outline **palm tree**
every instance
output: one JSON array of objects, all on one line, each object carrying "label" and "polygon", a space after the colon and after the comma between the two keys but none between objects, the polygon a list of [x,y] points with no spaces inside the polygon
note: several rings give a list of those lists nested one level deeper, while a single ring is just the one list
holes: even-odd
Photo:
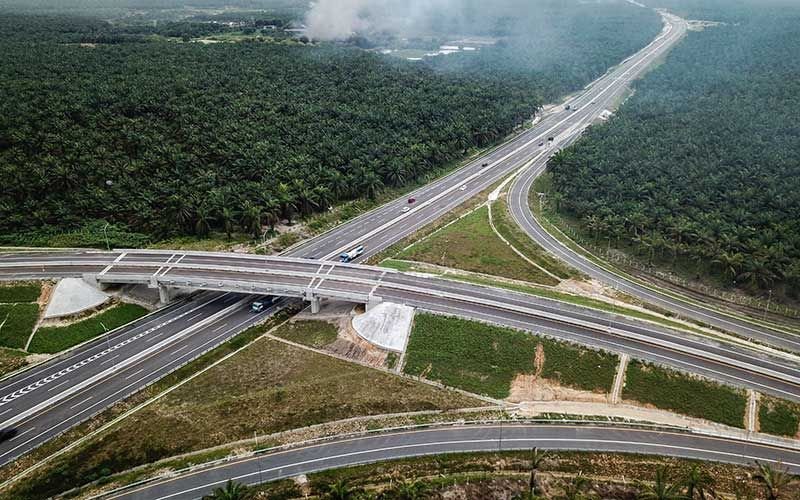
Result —
[{"label": "palm tree", "polygon": [[204,237],[209,234],[211,227],[211,223],[214,220],[209,209],[206,206],[202,205],[197,207],[195,214],[195,234],[199,237]]},{"label": "palm tree", "polygon": [[688,500],[693,500],[696,498],[700,500],[705,500],[708,495],[714,496],[713,486],[714,482],[713,478],[705,471],[701,469],[696,465],[693,465],[688,473],[684,483],[686,490],[685,495]]},{"label": "palm tree", "polygon": [[654,483],[645,485],[639,496],[639,500],[687,500],[681,493],[679,485],[671,485],[668,481],[668,474],[665,467],[660,467],[656,472]]},{"label": "palm tree", "polygon": [[234,482],[229,479],[224,487],[214,489],[211,495],[207,495],[203,497],[203,500],[246,500],[252,496],[251,492],[243,484]]},{"label": "palm tree", "polygon": [[233,231],[233,226],[235,217],[234,213],[232,209],[228,207],[223,207],[219,213],[223,228],[226,234],[227,240],[231,240],[231,234]]},{"label": "palm tree", "polygon": [[795,480],[790,475],[783,471],[776,469],[765,463],[756,462],[758,469],[754,475],[754,479],[763,485],[765,494],[767,500],[777,500],[781,493],[782,489],[791,484]]},{"label": "palm tree", "polygon": [[359,492],[349,487],[349,486],[345,480],[339,480],[329,485],[325,489],[325,498],[332,500],[353,500]]},{"label": "palm tree", "polygon": [[241,224],[242,228],[251,233],[256,240],[260,236],[261,230],[261,218],[262,214],[260,208],[247,199],[242,206],[241,215]]},{"label": "palm tree", "polygon": [[403,481],[396,484],[388,493],[388,498],[396,500],[418,500],[424,498],[427,489],[426,485],[418,481]]},{"label": "palm tree", "polygon": [[586,493],[586,490],[589,485],[589,480],[579,473],[578,475],[573,477],[564,487],[564,496],[565,500],[586,500],[592,496]]},{"label": "palm tree", "polygon": [[543,494],[541,482],[539,475],[539,472],[544,462],[550,456],[545,452],[540,452],[537,448],[533,448],[530,458],[531,466],[530,464],[531,469],[529,481],[529,492],[536,496],[540,496]]}]

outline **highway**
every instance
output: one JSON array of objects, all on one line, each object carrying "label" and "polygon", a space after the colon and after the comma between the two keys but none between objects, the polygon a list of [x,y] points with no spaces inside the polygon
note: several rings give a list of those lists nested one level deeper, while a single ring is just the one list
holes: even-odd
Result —
[{"label": "highway", "polygon": [[[375,267],[315,260],[222,253],[202,253],[142,250],[127,250],[114,252],[44,253],[8,255],[0,258],[0,279],[7,280],[54,278],[94,274],[111,283],[146,283],[156,280],[161,284],[187,286],[214,291],[338,299],[365,303],[376,298],[415,307],[422,310],[481,320],[565,339],[615,352],[626,352],[635,358],[648,360],[781,397],[800,401],[800,372],[796,363],[748,348],[611,314],[510,291],[416,275]],[[13,425],[8,420],[3,426]]]},{"label": "highway", "polygon": [[230,479],[246,484],[254,484],[296,476],[322,470],[415,456],[460,452],[484,452],[521,450],[534,448],[553,450],[621,452],[717,461],[745,465],[752,464],[757,460],[785,468],[794,473],[800,473],[800,451],[732,439],[676,431],[609,425],[580,424],[576,425],[553,424],[492,424],[446,427],[386,433],[338,440],[250,457],[147,483],[109,494],[106,498],[131,500],[146,499],[195,499],[207,494]]},{"label": "highway", "polygon": [[[248,298],[236,292],[256,293],[267,282],[264,292],[284,286],[282,295],[297,296],[298,290],[312,288],[317,293],[340,298],[344,293],[374,295],[437,312],[456,314],[547,333],[665,363],[800,401],[800,387],[793,378],[797,367],[741,348],[718,345],[659,328],[519,294],[440,280],[413,279],[396,273],[328,265],[308,259],[330,260],[359,243],[367,247],[363,259],[372,256],[449,212],[513,172],[553,152],[547,145],[550,136],[555,144],[572,136],[602,111],[605,100],[622,94],[630,81],[680,40],[687,27],[679,18],[665,17],[665,30],[657,39],[571,99],[572,111],[562,107],[547,116],[533,128],[455,172],[289,251],[282,268],[266,257],[222,267],[217,257],[194,256],[178,252],[137,257],[111,264],[121,253],[67,254],[67,259],[85,259],[59,267],[38,261],[24,267],[26,256],[0,256],[4,279],[73,276],[91,273],[124,283],[133,275],[155,277],[158,283],[191,281],[194,288],[215,290],[213,283],[239,281],[240,288],[204,292],[192,301],[203,306],[196,310],[191,303],[180,303],[45,364],[0,382],[0,398],[11,398],[0,410],[0,427],[14,427],[16,434],[0,444],[0,466],[136,391],[269,315],[271,310],[255,316],[247,311]],[[401,212],[410,197],[417,199],[409,212]],[[73,365],[67,376],[58,373]],[[49,254],[54,259],[65,255]]]},{"label": "highway", "polygon": [[0,381],[0,429],[13,429],[13,433],[0,443],[0,466],[7,463],[156,381],[222,343],[249,326],[263,320],[273,313],[272,309],[253,315],[242,303],[249,304],[252,298],[226,293],[200,293],[190,300],[177,303],[48,362]]}]

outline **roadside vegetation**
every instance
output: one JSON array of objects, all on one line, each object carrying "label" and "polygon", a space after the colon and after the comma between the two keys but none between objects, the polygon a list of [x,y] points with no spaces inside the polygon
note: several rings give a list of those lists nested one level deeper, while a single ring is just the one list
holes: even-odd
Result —
[{"label": "roadside vegetation", "polygon": [[800,187],[800,139],[791,126],[800,102],[800,85],[797,78],[800,62],[794,55],[800,50],[800,8],[781,2],[690,2],[678,0],[667,2],[675,11],[724,24],[693,32],[672,51],[664,64],[635,84],[636,93],[608,123],[592,127],[582,139],[550,160],[554,191],[548,201],[554,209],[579,222],[585,237],[598,247],[615,247],[638,259],[641,264],[669,270],[688,280],[700,280],[724,289],[745,291],[765,299],[800,300],[800,227],[797,223]]},{"label": "roadside vegetation", "polygon": [[758,416],[759,424],[759,429],[761,432],[790,437],[796,437],[798,434],[798,427],[800,424],[800,405],[789,401],[783,400],[768,396],[762,395],[759,404],[759,412]]},{"label": "roadside vegetation", "polygon": [[407,250],[399,254],[397,258],[431,263],[437,265],[547,285],[556,285],[559,281],[527,262],[518,255],[493,232],[488,222],[488,209],[485,205],[431,236],[415,244]]},{"label": "roadside vegetation", "polygon": [[24,367],[27,363],[25,359],[26,353],[22,351],[4,348],[0,348],[0,378],[4,375]]},{"label": "roadside vegetation", "polygon": [[[482,406],[483,402],[452,391],[444,390],[291,346],[276,340],[262,339],[121,422],[116,426],[22,482],[14,491],[21,498],[43,498],[127,469],[179,454],[252,438],[254,433],[267,434],[350,417],[412,411]],[[291,327],[274,332],[280,337],[296,330]],[[263,328],[257,328],[254,334],[264,333]]]},{"label": "roadside vegetation", "polygon": [[37,301],[41,294],[41,283],[35,282],[29,283],[0,284],[0,303],[6,304],[9,303],[32,303]]},{"label": "roadside vegetation", "polygon": [[[470,54],[418,64],[347,46],[328,44],[243,42],[210,44],[184,42],[199,36],[249,38],[248,27],[229,34],[219,25],[185,20],[176,25],[125,20],[114,24],[86,17],[0,15],[0,47],[10,63],[0,67],[0,161],[5,167],[0,174],[0,244],[105,246],[104,228],[113,247],[136,247],[178,236],[245,235],[252,240],[282,220],[304,218],[350,200],[376,198],[385,188],[399,188],[424,179],[475,149],[493,144],[524,124],[543,103],[578,89],[651,40],[660,27],[657,14],[625,4],[598,6],[572,1],[551,3],[520,19],[493,12],[472,21],[474,33],[506,38],[504,43]],[[549,30],[529,30],[531,21]],[[253,16],[243,13],[242,21],[253,22]],[[82,151],[80,157],[63,152]],[[50,189],[55,182],[65,189]]]},{"label": "roadside vegetation", "polygon": [[7,347],[19,349],[24,349],[27,341],[31,334],[38,320],[39,312],[39,308],[38,304],[32,303],[17,303],[15,304],[0,304],[0,345]]},{"label": "roadside vegetation", "polygon": [[289,322],[276,332],[276,335],[287,340],[314,348],[322,348],[330,344],[336,340],[338,334],[337,327],[330,323],[322,321],[305,320]]},{"label": "roadside vegetation", "polygon": [[[702,498],[725,496],[741,498],[790,498],[797,492],[798,484],[790,478],[787,484],[780,488],[780,496],[768,497],[782,472],[781,468],[747,467],[644,455],[576,452],[535,451],[447,454],[390,461],[314,473],[308,476],[312,495],[322,498],[357,498],[360,493],[369,498],[395,499],[490,498],[528,499],[533,498],[643,498],[666,499]],[[307,495],[294,482],[286,480],[247,489],[252,493],[266,494],[270,498],[299,498]],[[342,496],[328,496],[333,489]]]},{"label": "roadside vegetation", "polygon": [[28,350],[33,353],[56,353],[86,341],[131,322],[145,315],[149,311],[138,305],[122,303],[91,317],[66,326],[52,327],[42,327],[37,330],[31,342]]},{"label": "roadside vegetation", "polygon": [[429,314],[417,314],[408,345],[404,369],[406,373],[441,382],[446,385],[496,398],[509,397],[513,379],[520,374],[534,375],[543,380],[582,390],[605,393],[611,390],[619,358],[612,354],[588,349],[514,330],[472,321]]},{"label": "roadside vegetation", "polygon": [[659,408],[740,428],[744,428],[744,419],[747,401],[744,391],[661,367],[655,365],[634,360],[629,363],[622,395],[623,399],[629,399]]}]

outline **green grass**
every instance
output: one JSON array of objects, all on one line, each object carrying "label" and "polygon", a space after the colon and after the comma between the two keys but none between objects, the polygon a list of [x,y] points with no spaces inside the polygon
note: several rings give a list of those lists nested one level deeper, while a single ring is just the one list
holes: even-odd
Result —
[{"label": "green grass", "polygon": [[712,382],[688,376],[679,372],[633,360],[628,367],[623,395],[623,399],[631,399],[663,409],[736,427],[743,428],[747,399],[744,391]]},{"label": "green grass", "polygon": [[534,357],[539,344],[544,348],[545,360],[541,376],[568,386],[583,390],[602,392],[610,392],[618,362],[617,356],[535,336],[524,332],[484,324],[478,322],[426,314],[418,314],[409,342],[404,372],[415,375],[423,375],[430,380],[437,380],[447,385],[497,398],[508,397],[513,379],[520,373],[530,374],[535,373]]},{"label": "green grass", "polygon": [[15,350],[0,348],[0,376],[2,376],[18,369],[26,365],[27,363],[25,359],[26,354],[24,352]]},{"label": "green grass", "polygon": [[133,321],[149,312],[141,306],[130,304],[121,304],[95,316],[64,327],[48,327],[40,328],[34,336],[29,348],[29,352],[42,353],[56,353],[78,344]]},{"label": "green grass", "polygon": [[555,275],[563,279],[579,278],[581,273],[554,257],[537,244],[525,233],[518,226],[509,213],[505,199],[500,198],[495,204],[492,211],[493,221],[496,229],[509,243],[533,261]]},{"label": "green grass", "polygon": [[275,335],[290,341],[316,348],[321,348],[330,344],[336,340],[338,333],[337,328],[333,324],[322,321],[295,321],[285,325],[278,330]]},{"label": "green grass", "polygon": [[31,303],[37,301],[41,293],[41,284],[37,282],[32,283],[24,283],[9,285],[0,285],[0,303]]},{"label": "green grass", "polygon": [[35,326],[38,319],[39,312],[39,308],[38,304],[19,303],[17,304],[0,304],[0,346],[12,348],[23,349]]},{"label": "green grass", "polygon": [[[444,390],[265,338],[258,341],[124,420],[97,438],[59,458],[45,468],[16,485],[13,498],[46,498],[73,487],[164,458],[251,438],[255,433],[266,434],[358,416],[440,409],[444,410],[479,406],[483,403],[454,391]],[[270,327],[257,327],[249,337],[264,333]]]},{"label": "green grass", "polygon": [[790,402],[767,396],[762,396],[760,403],[759,416],[760,431],[766,433],[784,436],[793,437],[798,434],[798,426],[800,423],[800,405]]},{"label": "green grass", "polygon": [[396,257],[400,259],[420,261],[442,266],[548,285],[557,285],[558,281],[527,262],[518,255],[493,232],[488,222],[488,207],[482,207],[428,238],[419,242]]}]

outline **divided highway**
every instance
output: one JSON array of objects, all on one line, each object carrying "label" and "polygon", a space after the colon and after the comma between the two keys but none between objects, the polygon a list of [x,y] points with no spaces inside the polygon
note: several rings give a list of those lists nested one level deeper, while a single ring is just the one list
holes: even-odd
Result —
[{"label": "divided highway", "polygon": [[387,433],[339,440],[246,458],[148,483],[110,494],[108,498],[131,500],[160,498],[177,500],[198,498],[223,485],[229,479],[246,484],[253,484],[287,478],[322,470],[416,456],[458,452],[487,452],[521,450],[534,448],[579,451],[596,451],[638,453],[717,461],[746,465],[759,461],[787,468],[793,473],[800,473],[800,451],[732,439],[675,431],[608,425],[511,424],[505,425],[481,425],[446,427]]},{"label": "divided highway", "polygon": [[[311,288],[319,294],[355,293],[413,305],[426,310],[476,318],[545,333],[657,361],[800,401],[800,381],[795,379],[796,367],[781,359],[770,358],[744,348],[723,345],[635,321],[511,292],[354,266],[337,266],[301,259],[255,259],[233,255],[196,255],[179,252],[126,255],[115,263],[122,253],[78,253],[0,256],[0,279],[37,278],[101,274],[110,280],[116,275],[122,282],[134,275],[173,281],[191,280],[195,288],[217,290],[200,293],[192,301],[179,303],[47,363],[0,382],[0,428],[14,428],[13,435],[0,444],[0,466],[142,388],[271,314],[270,310],[257,315],[249,312],[247,293],[276,293],[297,296],[296,291]],[[586,88],[582,94],[568,101],[572,109],[559,108],[531,129],[458,171],[343,225],[286,253],[291,258],[330,260],[359,243],[366,247],[366,259],[441,217],[510,174],[550,156],[549,137],[558,145],[574,137],[625,91],[629,82],[678,42],[687,29],[683,20],[665,15],[665,29],[655,41]],[[607,434],[597,434],[580,443],[587,447]],[[459,445],[443,445],[439,451],[455,450]],[[709,442],[709,452],[721,453]],[[407,197],[418,200],[409,206]]]},{"label": "divided highway", "polygon": [[546,334],[664,364],[781,397],[800,401],[800,372],[797,365],[784,358],[771,357],[750,348],[711,340],[700,336],[593,310],[505,290],[403,273],[388,269],[327,261],[221,253],[178,253],[147,250],[102,252],[18,254],[0,258],[0,279],[9,280],[72,277],[88,273],[113,283],[146,283],[156,280],[161,284],[175,284],[209,290],[313,298],[330,298],[364,302],[379,299],[414,306],[418,309],[476,319]]}]

